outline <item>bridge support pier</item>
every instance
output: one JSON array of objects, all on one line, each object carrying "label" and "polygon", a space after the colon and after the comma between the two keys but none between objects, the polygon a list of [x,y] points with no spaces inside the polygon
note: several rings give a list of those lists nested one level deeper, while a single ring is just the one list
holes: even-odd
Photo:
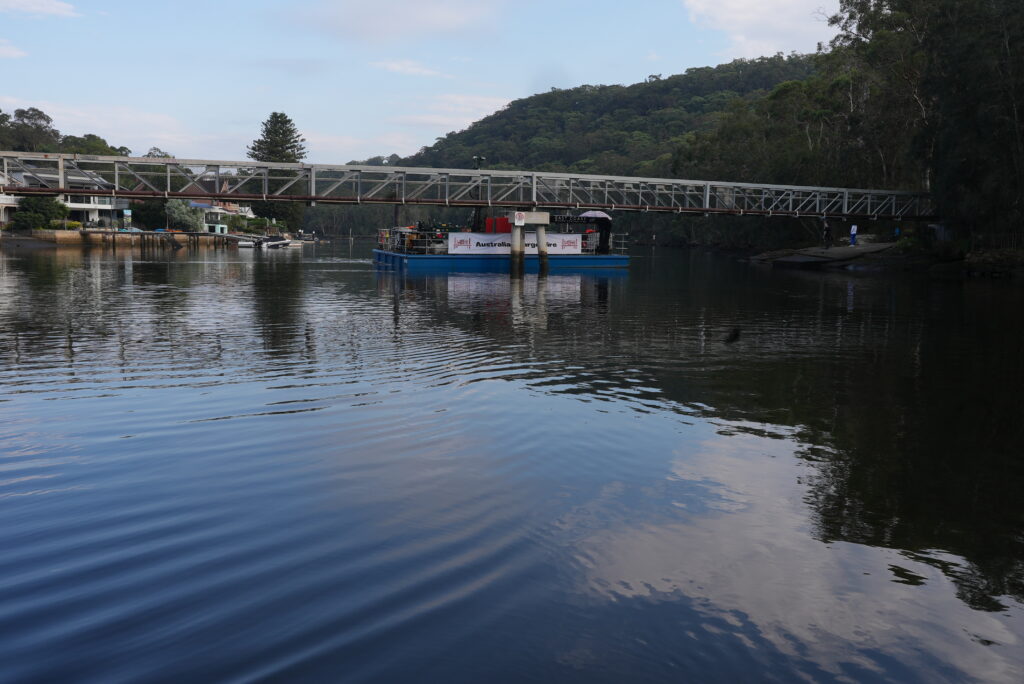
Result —
[{"label": "bridge support pier", "polygon": [[513,226],[511,234],[510,263],[511,270],[513,275],[523,274],[525,257],[525,231],[524,226]]},{"label": "bridge support pier", "polygon": [[539,269],[542,274],[546,273],[548,269],[548,248],[546,238],[546,225],[542,224],[538,224],[535,228]]}]

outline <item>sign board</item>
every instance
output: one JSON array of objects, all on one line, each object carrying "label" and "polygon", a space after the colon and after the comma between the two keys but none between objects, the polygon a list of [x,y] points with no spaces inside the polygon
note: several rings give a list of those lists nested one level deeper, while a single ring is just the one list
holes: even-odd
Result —
[{"label": "sign board", "polygon": [[130,209],[125,209],[124,212],[124,217],[127,218],[131,218],[132,216],[132,210]]},{"label": "sign board", "polygon": [[[448,254],[486,254],[507,255],[511,253],[511,234],[473,233],[450,233],[448,237]],[[546,240],[549,254],[582,254],[582,248],[583,236],[576,234],[548,234]],[[528,232],[525,236],[526,254],[537,254],[536,234]]]},{"label": "sign board", "polygon": [[550,221],[550,216],[549,212],[543,212],[531,211],[529,212],[517,211],[513,213],[512,219],[515,226],[534,225],[548,225]]}]

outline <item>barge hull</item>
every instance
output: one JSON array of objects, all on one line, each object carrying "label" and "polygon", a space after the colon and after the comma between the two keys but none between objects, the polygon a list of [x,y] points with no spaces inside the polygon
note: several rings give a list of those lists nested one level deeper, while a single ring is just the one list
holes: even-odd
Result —
[{"label": "barge hull", "polygon": [[[394,268],[439,270],[443,269],[452,270],[495,272],[509,269],[511,264],[511,256],[507,254],[448,255],[442,254],[410,254],[374,249],[374,262],[380,265]],[[584,254],[551,255],[547,257],[549,269],[608,268],[626,268],[629,263],[629,256],[617,254],[598,255]],[[527,254],[524,258],[524,265],[527,270],[539,270],[540,258],[536,255]]]}]

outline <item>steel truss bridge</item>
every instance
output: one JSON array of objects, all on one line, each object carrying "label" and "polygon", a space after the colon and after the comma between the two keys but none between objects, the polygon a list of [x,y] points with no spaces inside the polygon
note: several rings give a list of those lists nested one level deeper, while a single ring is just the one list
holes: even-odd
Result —
[{"label": "steel truss bridge", "polygon": [[935,218],[929,195],[911,192],[537,172],[255,162],[0,152],[0,194],[19,195],[47,194],[133,198],[172,198],[239,202],[272,201],[349,204],[428,205],[447,207],[489,207],[503,209],[582,210],[592,209],[672,213],[777,216],[800,216],[895,220]]}]

